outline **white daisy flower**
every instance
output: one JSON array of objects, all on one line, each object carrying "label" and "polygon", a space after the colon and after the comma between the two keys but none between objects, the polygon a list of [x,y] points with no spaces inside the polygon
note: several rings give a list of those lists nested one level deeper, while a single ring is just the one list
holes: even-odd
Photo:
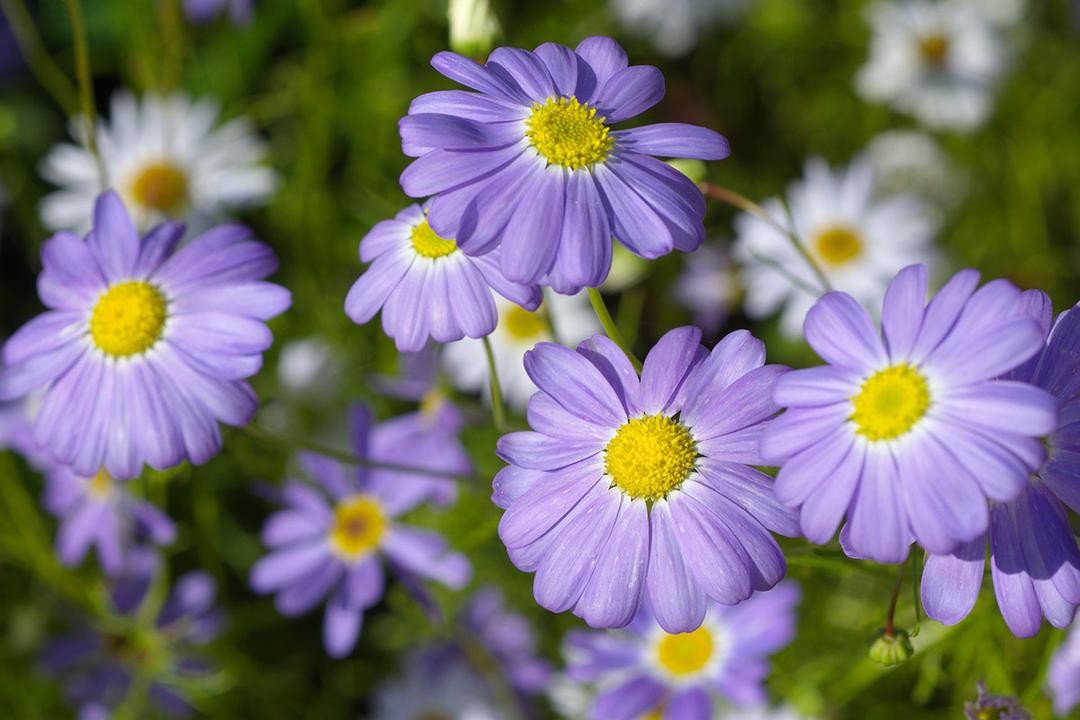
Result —
[{"label": "white daisy flower", "polygon": [[[793,230],[834,289],[848,292],[867,307],[879,307],[889,281],[901,268],[914,263],[932,264],[933,255],[931,245],[938,228],[922,201],[907,193],[876,200],[876,185],[871,163],[864,157],[858,158],[846,169],[833,172],[821,158],[808,161],[804,179],[791,184],[786,198],[791,218],[779,200],[769,200],[762,206],[777,225]],[[753,318],[766,318],[782,308],[781,329],[789,338],[801,337],[804,316],[822,292],[821,284],[809,263],[794,247],[789,238],[774,225],[745,212],[734,220],[737,234],[732,256],[741,264],[746,313]]]},{"label": "white daisy flower", "polygon": [[883,197],[906,192],[914,193],[934,204],[943,205],[956,200],[962,191],[964,183],[958,170],[954,167],[933,138],[923,132],[908,130],[895,130],[883,133],[873,138],[867,147],[866,154],[874,170],[878,194]]},{"label": "white daisy flower", "polygon": [[[123,90],[112,97],[110,120],[98,122],[97,143],[108,185],[117,191],[141,231],[167,219],[186,219],[197,229],[219,219],[228,209],[263,204],[277,187],[277,175],[264,164],[266,149],[247,119],[237,118],[217,128],[219,109],[216,101],[206,98],[192,100],[180,93],[164,97],[149,95],[139,101]],[[88,231],[95,199],[102,189],[99,168],[90,152],[83,145],[63,144],[54,147],[42,162],[41,175],[61,189],[44,198],[41,208],[42,221],[52,230]],[[77,138],[84,134],[81,123],[73,123],[72,135]]]},{"label": "white daisy flower", "polygon": [[[495,298],[499,315],[498,326],[489,337],[495,358],[495,364],[505,401],[510,406],[523,410],[536,388],[525,372],[523,362],[524,354],[539,342],[554,341],[572,347],[601,330],[585,292],[568,297],[547,290],[542,304],[536,312],[531,312],[500,297]],[[466,338],[446,345],[441,356],[444,367],[452,383],[461,390],[484,393],[486,400],[489,389],[488,366],[482,340]],[[551,335],[550,326],[554,326],[555,336]]]},{"label": "white daisy flower", "polygon": [[612,9],[617,19],[629,30],[649,37],[657,50],[671,58],[686,54],[696,45],[700,33],[709,26],[717,22],[731,19],[746,5],[748,0],[611,0]]},{"label": "white daisy flower", "polygon": [[904,2],[879,0],[869,7],[868,18],[874,32],[869,59],[857,76],[856,87],[865,100],[889,103],[898,111],[911,115],[930,128],[970,131],[984,122],[992,108],[994,87],[1005,65],[1007,49],[998,34],[999,26],[995,14],[985,11],[982,4],[966,0],[908,0]]}]

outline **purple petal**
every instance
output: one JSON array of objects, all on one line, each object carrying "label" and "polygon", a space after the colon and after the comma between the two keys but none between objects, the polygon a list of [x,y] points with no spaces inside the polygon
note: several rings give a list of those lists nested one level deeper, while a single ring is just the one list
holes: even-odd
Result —
[{"label": "purple petal", "polygon": [[596,560],[596,567],[589,582],[574,608],[574,612],[592,627],[605,628],[625,626],[632,620],[641,600],[648,566],[649,550],[649,522],[646,502],[624,497],[615,523]]},{"label": "purple petal", "polygon": [[555,473],[551,473],[516,500],[504,514],[499,525],[499,536],[508,548],[521,547],[534,542],[560,521],[589,491],[601,479],[602,471],[590,460]]},{"label": "purple petal", "polygon": [[730,148],[726,139],[715,131],[693,125],[681,123],[658,123],[615,132],[619,144],[634,152],[646,155],[674,158],[691,158],[705,160],[720,160],[730,156]]},{"label": "purple petal", "polygon": [[509,220],[509,226],[514,230],[504,236],[500,258],[501,269],[508,280],[523,284],[531,284],[540,280],[553,266],[562,233],[566,194],[566,181],[562,169],[553,165],[546,168],[537,163],[530,171],[531,178],[524,190],[529,199],[518,204]]},{"label": "purple petal", "polygon": [[524,355],[524,366],[529,376],[539,389],[552,396],[559,404],[572,413],[592,423],[607,427],[617,427],[626,421],[625,410],[615,390],[594,365],[584,357],[569,349],[553,343],[541,342]]},{"label": "purple petal", "polygon": [[907,358],[911,352],[918,337],[922,325],[925,308],[928,281],[926,268],[922,265],[912,265],[901,270],[890,284],[884,298],[882,312],[882,327],[891,359],[895,363]]},{"label": "purple petal", "polygon": [[360,632],[363,616],[363,610],[352,607],[347,603],[344,590],[340,590],[330,598],[326,608],[323,627],[323,640],[325,649],[330,656],[336,658],[342,658],[348,655],[354,648]]},{"label": "purple petal", "polygon": [[317,542],[312,542],[301,545],[291,546],[268,554],[255,563],[250,573],[249,583],[257,593],[270,593],[279,591],[294,583],[319,565],[329,554],[328,548],[321,540]]},{"label": "purple petal", "polygon": [[641,410],[650,415],[665,412],[673,412],[678,409],[676,401],[685,380],[700,359],[699,353],[702,349],[700,343],[701,331],[693,327],[682,327],[665,333],[645,358],[641,377],[640,394]]},{"label": "purple petal", "polygon": [[617,71],[606,80],[600,83],[592,102],[606,118],[606,123],[613,124],[636,116],[654,106],[663,98],[665,91],[664,77],[658,68],[651,66],[630,66]]},{"label": "purple petal", "polygon": [[658,706],[663,697],[664,687],[648,676],[636,676],[599,693],[589,709],[589,720],[636,720]]},{"label": "purple petal", "polygon": [[646,581],[649,602],[658,623],[668,633],[690,632],[698,628],[704,620],[706,605],[706,595],[687,566],[683,553],[683,543],[676,536],[676,521],[666,500],[660,500],[653,504],[650,515],[651,544],[648,575]]},{"label": "purple petal", "polygon": [[94,228],[88,237],[88,243],[92,248],[107,279],[112,283],[129,278],[134,270],[139,257],[140,241],[134,225],[116,191],[108,191],[98,196],[95,204],[93,223]]},{"label": "purple petal", "polygon": [[967,617],[974,605],[981,589],[985,564],[987,541],[984,535],[958,547],[954,553],[946,555],[929,555],[924,566],[921,584],[921,601],[928,616],[945,625],[954,625]]},{"label": "purple petal", "polygon": [[805,325],[806,340],[827,363],[862,372],[880,368],[889,362],[880,338],[865,310],[848,293],[832,292],[821,297],[807,314]]}]

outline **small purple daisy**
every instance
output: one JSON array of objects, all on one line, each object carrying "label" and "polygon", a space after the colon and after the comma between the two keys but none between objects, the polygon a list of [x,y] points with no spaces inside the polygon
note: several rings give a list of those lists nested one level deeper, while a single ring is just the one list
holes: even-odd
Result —
[{"label": "small purple daisy", "polygon": [[659,627],[644,603],[632,624],[624,630],[602,632],[574,631],[567,636],[565,652],[569,676],[577,681],[600,684],[603,688],[592,702],[588,715],[589,720],[635,720],[650,713],[665,720],[709,720],[715,716],[715,706],[721,702],[752,706],[768,701],[763,683],[769,671],[768,656],[789,644],[796,632],[795,608],[801,596],[797,585],[785,582],[769,592],[758,593],[734,607],[710,603],[703,624],[691,633],[669,634]]},{"label": "small purple daisy", "polygon": [[1076,427],[1080,414],[1080,314],[1075,308],[1063,314],[1051,332],[1052,305],[1048,296],[1040,291],[1026,291],[1020,301],[1026,312],[1038,321],[1047,337],[1043,351],[1004,377],[1009,380],[1028,382],[1046,390],[1061,402],[1059,425],[1048,436],[1049,459],[1032,476],[1018,498],[1011,502],[991,502],[989,531],[962,545],[950,554],[929,556],[922,578],[922,602],[929,616],[949,626],[963,620],[973,608],[981,588],[989,538],[992,579],[1000,610],[1012,633],[1024,638],[1037,634],[1044,616],[1054,627],[1068,627],[1080,602],[1080,552],[1063,503],[1080,512],[1080,428]]},{"label": "small purple daisy", "polygon": [[1056,649],[1050,664],[1047,682],[1047,690],[1053,700],[1054,712],[1060,716],[1065,716],[1080,703],[1080,621],[1076,621],[1065,642]]},{"label": "small purple daisy", "polygon": [[[466,557],[451,551],[442,536],[397,522],[396,518],[430,498],[447,500],[445,480],[385,469],[349,468],[324,456],[305,454],[299,458],[304,471],[318,482],[322,491],[300,481],[290,481],[282,492],[283,509],[270,516],[263,527],[262,542],[271,552],[253,565],[249,581],[256,592],[276,595],[276,607],[285,616],[297,616],[312,610],[328,595],[323,631],[324,646],[332,657],[343,657],[352,651],[360,632],[363,613],[381,599],[386,581],[378,557],[383,556],[392,570],[407,576],[423,576],[460,590],[468,581],[472,572]],[[395,420],[373,428],[368,408],[358,404],[351,413],[353,450],[359,457],[411,464],[449,474],[460,473],[464,452],[447,444],[430,443],[415,433],[413,421],[397,424]],[[384,458],[380,450],[388,445],[399,449],[395,458]]]},{"label": "small purple daisy", "polygon": [[494,586],[487,586],[477,591],[464,609],[461,619],[462,625],[487,648],[497,661],[500,669],[505,674],[513,688],[527,696],[542,692],[547,688],[552,672],[550,664],[538,656],[536,633],[525,617],[507,608],[502,592]]},{"label": "small purple daisy", "polygon": [[484,65],[452,52],[435,54],[431,64],[443,75],[478,92],[440,91],[418,96],[399,124],[404,154],[417,158],[401,175],[402,188],[414,198],[433,196],[428,218],[435,233],[454,238],[465,255],[482,255],[501,245],[500,265],[506,278],[524,284],[543,282],[564,295],[600,285],[610,271],[613,236],[641,257],[656,258],[677,249],[691,252],[703,241],[704,198],[691,180],[653,156],[715,160],[729,155],[728,142],[714,131],[682,123],[664,123],[613,131],[611,126],[643,113],[661,100],[666,90],[661,72],[652,66],[629,66],[626,52],[611,38],[590,36],[574,49],[548,42],[531,51],[506,47],[495,49]]},{"label": "small purple daisy", "polygon": [[345,301],[346,314],[358,324],[367,323],[381,308],[383,329],[395,342],[399,351],[414,352],[421,350],[430,338],[442,343],[486,336],[495,329],[498,318],[493,291],[532,312],[539,306],[542,296],[538,286],[516,284],[506,280],[499,268],[498,251],[474,258],[459,251],[455,241],[437,235],[428,223],[424,209],[414,204],[399,213],[394,219],[379,222],[360,243],[360,259],[372,264],[353,285]]},{"label": "small purple daisy", "polygon": [[690,632],[702,624],[709,599],[729,606],[778,583],[786,571],[785,559],[769,530],[790,536],[798,533],[797,515],[774,498],[771,478],[749,466],[763,464],[758,453],[758,437],[778,409],[772,400],[773,385],[788,368],[765,364],[765,345],[744,330],[729,334],[710,352],[700,345],[700,330],[688,326],[667,332],[647,356],[640,379],[625,354],[608,338],[598,334],[574,350],[544,342],[525,355],[525,369],[540,391],[529,400],[528,419],[533,432],[514,432],[499,439],[498,454],[510,464],[495,477],[493,501],[505,510],[498,531],[516,567],[535,574],[534,593],[539,604],[552,612],[572,611],[594,627],[619,627],[630,623],[645,595],[659,624],[669,632]]},{"label": "small purple daisy", "polygon": [[48,310],[22,327],[3,347],[5,367],[0,368],[0,400],[10,400],[44,387],[41,407],[35,419],[35,439],[57,464],[71,465],[77,474],[91,478],[104,466],[113,478],[129,479],[138,475],[144,464],[162,470],[186,460],[202,464],[215,455],[222,445],[218,422],[245,426],[256,410],[257,398],[244,380],[257,372],[273,339],[265,321],[290,307],[289,291],[261,279],[275,271],[278,263],[269,247],[252,240],[250,231],[236,224],[216,227],[176,251],[184,226],[164,222],[141,240],[118,196],[111,190],[97,198],[93,230],[83,239],[69,233],[57,233],[44,244],[37,292]]},{"label": "small purple daisy", "polygon": [[56,466],[46,472],[46,483],[43,503],[48,511],[59,519],[56,547],[57,556],[63,564],[73,567],[81,563],[91,547],[95,547],[101,567],[107,575],[116,576],[128,570],[127,556],[130,552],[148,545],[163,546],[173,543],[177,530],[172,521],[154,505],[131,495],[123,482],[114,479],[103,469],[92,477],[81,477],[68,467]]},{"label": "small purple daisy", "polygon": [[1026,383],[996,379],[1038,352],[1043,337],[1037,322],[1017,309],[1020,291],[1004,280],[992,281],[976,291],[980,274],[971,270],[960,271],[926,306],[927,272],[923,266],[910,266],[899,273],[886,291],[882,314],[883,339],[863,308],[847,293],[833,292],[822,297],[806,316],[805,339],[829,365],[790,372],[777,383],[773,399],[787,410],[768,427],[761,438],[761,453],[770,464],[782,465],[775,483],[777,497],[792,507],[799,507],[802,531],[812,543],[827,543],[846,513],[844,544],[857,556],[893,563],[906,559],[913,537],[931,553],[944,554],[984,533],[991,519],[986,500],[1014,501],[1045,456],[1040,438],[1056,427],[1057,403],[1051,395]]}]

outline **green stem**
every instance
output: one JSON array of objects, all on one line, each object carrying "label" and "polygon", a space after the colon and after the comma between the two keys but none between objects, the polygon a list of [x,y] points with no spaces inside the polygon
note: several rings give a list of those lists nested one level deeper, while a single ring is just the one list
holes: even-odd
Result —
[{"label": "green stem", "polygon": [[636,369],[640,373],[642,369],[642,364],[627,344],[609,312],[598,289],[594,288],[587,288],[588,296],[597,317],[608,337],[621,348]]},{"label": "green stem", "polygon": [[54,62],[36,30],[32,17],[22,0],[0,0],[0,8],[7,19],[16,43],[29,68],[38,81],[61,108],[67,116],[71,116],[78,112],[78,98],[76,89],[58,65]]},{"label": "green stem", "polygon": [[488,336],[484,336],[482,340],[488,365],[492,412],[494,424],[498,431],[504,432],[506,428],[506,417],[501,386],[496,366],[494,353]]},{"label": "green stem", "polygon": [[919,574],[920,564],[919,558],[916,557],[911,563],[912,571],[912,600],[915,613],[915,622],[909,636],[913,638],[918,635],[921,625],[921,604]]},{"label": "green stem", "polygon": [[72,28],[73,36],[80,111],[84,117],[87,147],[95,159],[99,171],[100,185],[103,190],[108,187],[108,177],[97,147],[96,128],[96,114],[91,77],[91,71],[86,31],[81,6],[79,0],[65,0]]},{"label": "green stem", "polygon": [[895,635],[895,625],[894,620],[897,607],[898,601],[906,571],[907,559],[900,565],[900,566],[890,600],[887,614],[887,618],[884,636],[891,637]]}]

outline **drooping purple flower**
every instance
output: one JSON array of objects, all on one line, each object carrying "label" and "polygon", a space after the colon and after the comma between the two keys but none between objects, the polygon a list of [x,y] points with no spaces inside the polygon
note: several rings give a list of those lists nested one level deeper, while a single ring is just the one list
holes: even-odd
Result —
[{"label": "drooping purple flower", "polygon": [[46,481],[43,503],[48,511],[59,519],[56,547],[57,556],[63,564],[74,567],[81,563],[91,547],[95,548],[100,565],[106,574],[115,576],[128,570],[128,555],[140,547],[169,545],[175,540],[176,530],[173,522],[157,507],[132,495],[124,482],[115,480],[103,469],[91,477],[78,476],[70,467],[55,466],[46,472]]},{"label": "drooping purple flower", "polygon": [[398,350],[412,352],[421,350],[430,338],[442,343],[486,336],[494,330],[498,320],[494,292],[531,311],[539,306],[542,296],[538,286],[508,282],[499,269],[498,250],[476,257],[460,252],[455,240],[436,234],[429,224],[424,210],[414,203],[392,219],[379,222],[360,243],[360,259],[371,264],[351,288],[345,302],[346,313],[357,324],[367,323],[382,308],[382,329],[395,340]]},{"label": "drooping purple flower", "polygon": [[[79,718],[106,718],[124,699],[134,675],[153,667],[153,679],[148,694],[150,704],[159,712],[169,717],[185,718],[193,714],[183,687],[214,671],[210,665],[193,653],[197,647],[206,645],[219,635],[223,624],[223,616],[215,606],[216,584],[207,573],[193,572],[179,578],[158,614],[154,632],[150,634],[136,629],[134,625],[112,624],[107,628],[88,628],[81,632],[55,640],[46,646],[41,659],[45,670],[63,680],[68,701],[79,709]],[[144,584],[140,595],[134,602],[116,609],[120,614],[134,616],[146,596]]]},{"label": "drooping purple flower", "polygon": [[662,629],[650,613],[648,604],[644,604],[632,624],[622,631],[574,631],[567,635],[565,651],[569,676],[580,682],[600,684],[601,689],[589,707],[588,720],[634,720],[650,713],[671,720],[709,720],[715,716],[715,705],[720,702],[754,706],[768,700],[763,684],[769,672],[768,656],[790,643],[796,631],[795,608],[800,597],[798,585],[784,582],[771,591],[758,593],[734,607],[710,603],[703,624],[692,633],[670,634]]},{"label": "drooping purple flower", "polygon": [[36,440],[57,464],[71,465],[78,474],[91,478],[104,466],[112,477],[126,480],[139,474],[144,463],[161,470],[187,460],[197,464],[208,461],[222,446],[218,422],[244,426],[256,411],[257,399],[244,379],[256,374],[273,339],[265,321],[290,307],[289,291],[261,279],[275,271],[278,264],[270,248],[252,239],[249,229],[231,224],[214,228],[177,250],[184,226],[165,222],[141,239],[117,195],[111,190],[97,199],[93,230],[84,238],[58,232],[44,244],[37,292],[48,310],[22,327],[3,347],[5,367],[0,368],[0,400],[11,400],[43,387],[42,404],[34,422]]},{"label": "drooping purple flower", "polygon": [[1052,659],[1047,680],[1047,690],[1053,701],[1054,711],[1057,715],[1064,716],[1080,703],[1080,621],[1076,621],[1065,642],[1057,648]]},{"label": "drooping purple flower", "polygon": [[199,24],[211,22],[226,12],[234,25],[244,25],[250,22],[254,13],[254,0],[184,0],[183,7],[184,14],[190,22]]},{"label": "drooping purple flower", "polygon": [[540,605],[556,613],[571,610],[593,627],[620,627],[632,621],[643,596],[647,596],[659,625],[669,632],[691,632],[703,623],[709,599],[730,606],[778,583],[786,571],[784,557],[769,530],[792,536],[798,532],[797,515],[774,498],[771,478],[749,466],[763,464],[758,452],[759,436],[777,410],[771,391],[786,367],[765,364],[765,345],[744,330],[729,334],[710,352],[700,345],[700,330],[687,326],[668,332],[648,354],[640,379],[625,354],[608,338],[598,334],[574,350],[541,342],[525,356],[525,367],[540,391],[529,401],[528,419],[533,431],[509,433],[498,442],[498,454],[510,464],[495,477],[493,501],[505,510],[498,531],[516,567],[536,574],[533,592]]},{"label": "drooping purple flower", "polygon": [[479,640],[494,658],[512,686],[519,692],[529,695],[540,693],[546,689],[552,670],[550,664],[538,656],[536,633],[526,618],[506,607],[505,599],[501,591],[492,585],[477,590],[462,613],[461,622],[470,634]]},{"label": "drooping purple flower", "polygon": [[774,400],[787,410],[765,430],[760,451],[769,464],[782,465],[776,480],[776,494],[785,504],[800,508],[802,532],[814,543],[827,543],[846,514],[843,542],[853,554],[883,562],[901,562],[907,555],[913,538],[931,553],[944,554],[984,533],[991,519],[986,500],[1014,501],[1025,487],[1028,473],[1039,467],[1046,455],[1039,438],[1056,427],[1056,400],[1043,390],[1021,382],[996,379],[1038,352],[1042,336],[1038,323],[1018,310],[1019,289],[1000,279],[976,290],[980,274],[969,269],[956,274],[926,306],[927,276],[924,266],[911,266],[898,273],[886,292],[882,314],[883,338],[864,310],[847,293],[832,292],[821,298],[806,317],[806,340],[828,365],[790,372],[777,383]]},{"label": "drooping purple flower", "polygon": [[980,680],[977,684],[977,699],[973,702],[965,702],[964,709],[965,717],[969,720],[985,720],[992,717],[998,720],[1032,720],[1032,716],[1022,705],[1019,700],[1013,697],[995,695],[988,693],[984,683]]},{"label": "drooping purple flower", "polygon": [[541,282],[566,295],[600,285],[610,270],[613,236],[641,257],[655,258],[677,249],[690,252],[702,243],[705,205],[700,191],[688,178],[653,156],[720,160],[729,154],[727,141],[714,131],[679,123],[664,123],[614,131],[611,126],[636,116],[658,103],[665,93],[664,78],[655,66],[629,66],[625,51],[610,37],[589,37],[573,49],[548,42],[531,51],[506,47],[496,49],[483,65],[453,52],[436,53],[431,64],[443,75],[477,92],[454,90],[429,93],[416,98],[399,124],[404,154],[417,158],[401,175],[402,188],[412,197],[434,196],[427,219],[439,236],[453,237],[466,255],[482,255],[501,245],[500,264],[506,279],[525,284]]},{"label": "drooping purple flower", "polygon": [[1053,627],[1068,627],[1080,602],[1080,552],[1063,503],[1080,512],[1080,392],[1080,313],[1074,309],[1063,314],[1051,332],[1052,305],[1048,296],[1040,291],[1027,291],[1021,297],[1022,310],[1038,322],[1046,339],[1041,352],[1005,376],[1007,380],[1031,383],[1047,391],[1061,403],[1059,422],[1047,438],[1048,458],[1030,478],[1018,498],[1010,502],[990,502],[990,529],[949,554],[930,555],[922,579],[922,600],[928,615],[949,626],[969,615],[980,592],[989,540],[993,585],[1001,613],[1012,632],[1022,638],[1037,634],[1044,616]]},{"label": "drooping purple flower", "polygon": [[[250,583],[256,592],[276,595],[276,606],[283,615],[294,616],[309,612],[328,596],[323,629],[324,646],[331,656],[342,657],[351,652],[359,635],[364,611],[381,600],[385,582],[380,556],[399,574],[429,578],[454,588],[464,587],[472,571],[466,557],[451,551],[442,536],[400,523],[396,518],[428,500],[448,501],[453,492],[452,480],[394,469],[357,467],[349,468],[330,458],[309,453],[300,456],[300,465],[319,486],[290,480],[282,492],[283,509],[271,515],[263,526],[262,543],[271,551],[251,568]],[[399,418],[374,427],[367,407],[357,404],[350,415],[353,450],[361,458],[423,468],[448,475],[461,473],[468,462],[461,447],[434,437],[446,431],[419,427],[415,417]]]}]

